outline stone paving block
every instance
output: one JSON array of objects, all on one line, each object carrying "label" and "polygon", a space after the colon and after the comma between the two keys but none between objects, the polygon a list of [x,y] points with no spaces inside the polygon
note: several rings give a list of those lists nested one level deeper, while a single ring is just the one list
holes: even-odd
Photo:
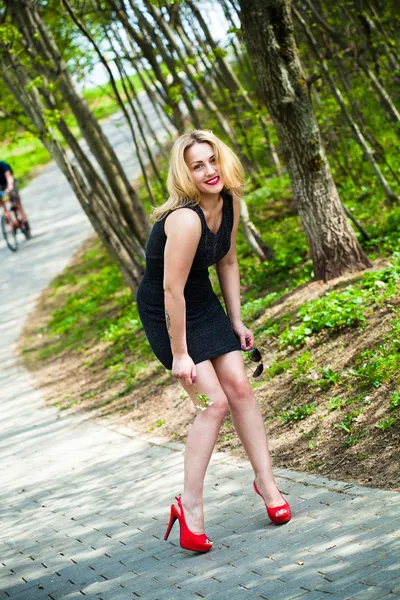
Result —
[{"label": "stone paving block", "polygon": [[300,587],[292,587],[285,583],[275,580],[274,581],[270,581],[260,585],[252,589],[253,593],[256,593],[260,597],[267,600],[289,600],[299,597],[299,598],[304,594],[304,590],[300,589]]},{"label": "stone paving block", "polygon": [[[185,595],[185,592],[172,587],[167,587],[167,588],[147,593],[144,600],[199,600],[199,596],[195,595]],[[114,600],[111,596],[110,599],[103,599],[106,600]],[[137,597],[133,596],[131,597],[135,600]]]},{"label": "stone paving block", "polygon": [[336,600],[353,600],[353,598],[357,597],[357,594],[365,594],[366,591],[372,589],[370,587],[358,582],[355,582],[341,590],[333,591],[330,597]]},{"label": "stone paving block", "polygon": [[361,582],[371,586],[378,586],[388,582],[390,586],[389,582],[399,577],[399,567],[400,559],[397,566],[398,567],[390,570],[375,570],[371,575],[361,576],[360,579]]},{"label": "stone paving block", "polygon": [[395,596],[387,592],[389,590],[378,587],[374,586],[375,587],[370,587],[354,595],[351,600],[378,600],[382,598],[386,598],[389,600],[394,600]]},{"label": "stone paving block", "polygon": [[323,592],[315,591],[308,592],[304,590],[304,594],[299,597],[300,600],[321,600],[325,599],[332,598],[332,600],[336,600],[332,595],[328,595]]},{"label": "stone paving block", "polygon": [[372,576],[377,571],[372,567],[365,567],[343,575],[332,581],[327,580],[325,583],[324,588],[333,593],[338,592],[345,589],[349,586],[358,583],[360,583],[366,587],[370,587],[363,582],[363,576],[368,577]]},{"label": "stone paving block", "polygon": [[[228,593],[226,589],[219,591],[216,590],[205,597],[214,600],[238,600],[242,599],[247,600],[259,600],[259,598],[255,592],[255,590],[248,590],[239,586],[232,586]],[[193,596],[193,600],[198,600],[200,597],[197,595]],[[167,600],[167,598],[163,599]]]},{"label": "stone paving block", "polygon": [[37,587],[33,587],[16,593],[12,593],[11,598],[18,600],[48,600],[48,595],[44,591],[37,588]]},{"label": "stone paving block", "polygon": [[146,577],[141,576],[139,577],[134,577],[128,580],[123,583],[125,590],[129,593],[137,595],[146,598],[148,593],[159,590],[163,590],[163,584],[150,575]]},{"label": "stone paving block", "polygon": [[79,586],[66,579],[62,578],[58,578],[56,581],[52,580],[43,580],[42,583],[45,591],[48,597],[52,596],[56,600],[61,600],[64,596],[69,594],[74,591],[79,591]]}]

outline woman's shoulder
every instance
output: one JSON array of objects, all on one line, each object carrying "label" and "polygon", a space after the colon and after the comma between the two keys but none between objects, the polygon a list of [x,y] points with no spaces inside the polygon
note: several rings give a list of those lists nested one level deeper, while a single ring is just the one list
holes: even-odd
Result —
[{"label": "woman's shoulder", "polygon": [[166,217],[164,223],[164,227],[166,234],[173,230],[182,233],[186,232],[191,233],[196,233],[201,230],[201,221],[200,216],[196,210],[195,205],[188,205],[186,206],[178,207],[170,212]]}]

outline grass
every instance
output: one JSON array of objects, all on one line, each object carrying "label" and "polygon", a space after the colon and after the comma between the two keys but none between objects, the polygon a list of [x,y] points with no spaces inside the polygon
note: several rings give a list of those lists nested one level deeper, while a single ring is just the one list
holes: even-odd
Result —
[{"label": "grass", "polygon": [[278,416],[279,419],[286,422],[294,422],[302,420],[311,415],[315,412],[316,408],[316,403],[309,403],[302,406],[291,409],[285,412]]},{"label": "grass", "polygon": [[277,332],[276,327],[268,330],[269,334],[276,337],[279,341],[281,348],[305,346],[312,337],[322,333],[330,335],[348,328],[355,328],[366,325],[368,313],[372,309],[382,306],[398,293],[398,283],[400,279],[400,253],[396,252],[393,256],[392,261],[386,268],[375,272],[369,272],[362,276],[358,282],[353,285],[348,285],[343,289],[335,290],[302,305],[294,317],[287,319],[281,319],[281,327]]},{"label": "grass", "polygon": [[[133,390],[148,366],[151,351],[141,327],[136,305],[133,301],[131,290],[124,285],[122,276],[100,242],[96,242],[92,247],[83,254],[79,263],[66,268],[63,273],[54,280],[50,287],[50,302],[59,307],[53,313],[45,328],[41,328],[38,333],[45,336],[46,342],[39,350],[36,357],[38,361],[46,360],[64,353],[78,353],[84,356],[86,351],[99,343],[106,348],[101,367],[105,372],[105,380],[109,382],[123,382],[123,388],[118,393],[118,398],[126,395]],[[130,360],[133,354],[136,360]]]}]

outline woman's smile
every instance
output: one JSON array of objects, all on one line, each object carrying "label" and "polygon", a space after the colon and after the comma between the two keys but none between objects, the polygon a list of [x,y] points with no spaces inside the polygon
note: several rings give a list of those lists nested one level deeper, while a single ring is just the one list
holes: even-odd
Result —
[{"label": "woman's smile", "polygon": [[218,175],[216,176],[213,177],[213,178],[206,181],[204,182],[208,185],[215,185],[219,182],[220,178]]}]

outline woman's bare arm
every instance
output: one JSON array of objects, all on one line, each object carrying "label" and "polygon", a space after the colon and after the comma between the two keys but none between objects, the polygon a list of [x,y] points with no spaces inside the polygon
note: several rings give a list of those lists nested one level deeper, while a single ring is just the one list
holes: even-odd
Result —
[{"label": "woman's bare arm", "polygon": [[7,186],[5,190],[5,193],[9,193],[13,190],[14,186],[14,178],[10,170],[8,170],[4,173],[7,182]]},{"label": "woman's bare arm", "polygon": [[174,359],[173,374],[184,379],[187,384],[192,383],[190,372],[194,363],[189,359],[186,340],[186,305],[184,295],[184,290],[201,235],[201,223],[197,214],[190,209],[179,209],[168,216],[165,223],[165,231],[167,238],[164,254],[164,290],[166,321],[168,332],[170,337],[171,349]]},{"label": "woman's bare arm", "polygon": [[240,279],[236,248],[236,240],[240,217],[240,199],[235,196],[233,200],[234,216],[234,222],[231,237],[231,244],[229,252],[218,262],[216,266],[218,277],[226,308],[233,329],[239,337],[242,348],[247,350],[254,345],[254,338],[250,331],[243,325],[241,317],[240,284]]}]

